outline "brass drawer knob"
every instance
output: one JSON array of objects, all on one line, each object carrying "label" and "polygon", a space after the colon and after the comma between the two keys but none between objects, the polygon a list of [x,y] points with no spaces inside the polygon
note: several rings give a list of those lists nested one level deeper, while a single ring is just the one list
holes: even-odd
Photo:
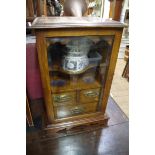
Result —
[{"label": "brass drawer knob", "polygon": [[93,91],[88,91],[83,94],[87,97],[97,97],[99,94],[99,92]]},{"label": "brass drawer knob", "polygon": [[76,107],[72,109],[71,108],[71,113],[74,114],[80,114],[84,112],[84,108],[82,107]]},{"label": "brass drawer knob", "polygon": [[64,102],[68,101],[72,99],[72,96],[70,95],[62,94],[64,95],[54,96],[53,98],[54,102]]}]

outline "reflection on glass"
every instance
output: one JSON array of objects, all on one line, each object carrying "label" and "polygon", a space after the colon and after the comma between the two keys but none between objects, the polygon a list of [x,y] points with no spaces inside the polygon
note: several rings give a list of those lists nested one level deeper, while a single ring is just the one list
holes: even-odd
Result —
[{"label": "reflection on glass", "polygon": [[95,112],[96,111],[100,111],[100,106],[102,99],[105,80],[107,68],[109,62],[111,50],[113,42],[114,36],[87,36],[83,37],[69,37],[51,38],[47,38],[47,43],[48,61],[50,81],[52,96],[52,100],[55,111],[55,117],[58,118],[69,117],[74,115],[78,115]]}]

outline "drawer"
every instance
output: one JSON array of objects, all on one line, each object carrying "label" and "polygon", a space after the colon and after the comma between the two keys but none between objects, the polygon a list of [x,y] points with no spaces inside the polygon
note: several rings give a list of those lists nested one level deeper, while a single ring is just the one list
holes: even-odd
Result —
[{"label": "drawer", "polygon": [[66,105],[70,104],[74,104],[76,101],[76,93],[74,92],[71,92],[67,93],[53,94],[52,97],[53,105],[56,106]]},{"label": "drawer", "polygon": [[80,103],[82,103],[95,102],[99,100],[100,90],[100,88],[96,88],[98,89],[89,89],[80,91]]},{"label": "drawer", "polygon": [[54,108],[55,117],[58,118],[72,117],[71,116],[79,115],[87,113],[95,112],[96,111],[97,101],[96,103],[92,103],[77,105],[74,106],[72,105],[65,106],[55,107]]}]

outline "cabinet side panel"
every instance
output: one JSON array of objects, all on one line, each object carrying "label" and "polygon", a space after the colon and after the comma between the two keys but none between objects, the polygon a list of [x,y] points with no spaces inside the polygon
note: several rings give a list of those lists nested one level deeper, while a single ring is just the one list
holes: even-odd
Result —
[{"label": "cabinet side panel", "polygon": [[41,75],[41,77],[43,89],[44,98],[46,111],[47,113],[48,123],[52,123],[54,119],[53,107],[52,105],[51,94],[50,81],[49,77],[48,66],[47,62],[48,62],[47,58],[46,45],[43,31],[42,33],[36,33],[37,43],[37,48],[39,63]]},{"label": "cabinet side panel", "polygon": [[110,58],[110,62],[107,75],[105,83],[105,86],[103,90],[103,97],[101,110],[104,114],[107,105],[108,99],[110,92],[112,82],[114,73],[117,60],[119,49],[122,35],[122,31],[123,29],[119,30],[117,30],[115,34],[115,37],[113,46],[112,53]]}]

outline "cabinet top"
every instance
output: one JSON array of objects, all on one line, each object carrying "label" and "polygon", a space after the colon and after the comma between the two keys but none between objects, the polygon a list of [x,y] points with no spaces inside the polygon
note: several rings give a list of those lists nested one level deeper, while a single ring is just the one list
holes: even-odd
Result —
[{"label": "cabinet top", "polygon": [[33,22],[31,28],[36,29],[41,29],[58,28],[69,28],[78,27],[82,28],[87,27],[117,27],[119,28],[124,27],[124,24],[117,21],[115,21],[108,19],[106,20],[102,18],[96,17],[37,17]]}]

